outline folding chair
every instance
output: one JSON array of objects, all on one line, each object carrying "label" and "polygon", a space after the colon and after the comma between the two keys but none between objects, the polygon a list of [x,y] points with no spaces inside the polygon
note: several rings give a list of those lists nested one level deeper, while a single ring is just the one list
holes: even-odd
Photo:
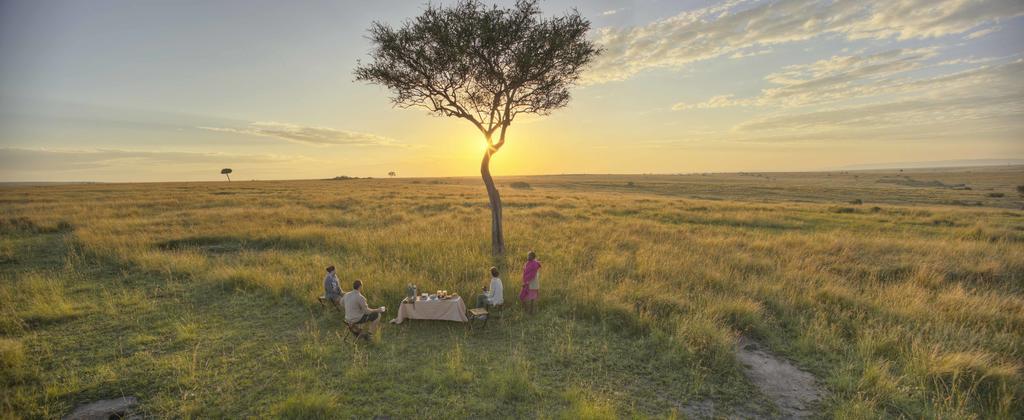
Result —
[{"label": "folding chair", "polygon": [[322,295],[317,298],[322,307],[323,305],[325,308],[328,302],[329,302],[334,309],[338,311],[341,311],[341,309],[337,303],[330,299],[325,295]]},{"label": "folding chair", "polygon": [[483,321],[483,328],[486,328],[487,322],[489,318],[487,309],[482,308],[474,308],[468,310],[469,314],[469,323],[470,329],[473,329],[473,326],[476,321]]},{"label": "folding chair", "polygon": [[367,339],[369,338],[369,334],[361,328],[358,324],[353,324],[348,322],[344,322],[347,328],[351,335],[346,335],[346,342],[350,336],[354,339],[362,338]]}]

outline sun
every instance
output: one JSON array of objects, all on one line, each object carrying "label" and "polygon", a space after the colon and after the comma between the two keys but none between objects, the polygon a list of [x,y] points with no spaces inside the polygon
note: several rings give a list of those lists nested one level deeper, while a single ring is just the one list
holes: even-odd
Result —
[{"label": "sun", "polygon": [[466,140],[470,146],[468,148],[469,153],[475,157],[479,157],[487,151],[488,145],[485,139],[480,135],[471,136]]}]

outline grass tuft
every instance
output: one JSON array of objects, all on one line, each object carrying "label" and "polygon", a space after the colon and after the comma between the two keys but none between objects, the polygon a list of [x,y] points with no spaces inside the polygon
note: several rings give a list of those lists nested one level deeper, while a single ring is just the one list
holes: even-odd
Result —
[{"label": "grass tuft", "polygon": [[757,335],[763,333],[765,327],[762,318],[763,308],[761,304],[745,298],[734,298],[736,299],[722,300],[713,304],[708,308],[713,317],[741,333]]},{"label": "grass tuft", "polygon": [[584,391],[575,388],[565,392],[565,397],[570,403],[569,408],[560,413],[558,417],[565,420],[575,419],[586,420],[609,420],[619,418],[614,405],[611,401],[587,395]]},{"label": "grass tuft", "polygon": [[24,379],[28,375],[27,360],[23,344],[19,341],[14,339],[0,337],[0,383],[11,385]]},{"label": "grass tuft", "polygon": [[274,405],[271,409],[272,415],[276,418],[288,420],[323,419],[328,419],[342,417],[333,397],[329,395],[321,393],[303,393],[305,394],[294,395]]},{"label": "grass tuft", "polygon": [[530,367],[528,363],[519,356],[516,356],[511,363],[507,364],[504,368],[497,369],[490,373],[487,379],[487,389],[492,389],[502,402],[513,404],[525,402],[530,400],[538,395],[538,390],[535,384],[530,380]]},{"label": "grass tuft", "polygon": [[43,273],[39,272],[29,272],[17,281],[17,293],[12,295],[13,301],[18,303],[19,310],[16,315],[29,324],[56,322],[76,316],[77,312],[67,295],[65,283],[57,277],[61,274],[52,272]]}]

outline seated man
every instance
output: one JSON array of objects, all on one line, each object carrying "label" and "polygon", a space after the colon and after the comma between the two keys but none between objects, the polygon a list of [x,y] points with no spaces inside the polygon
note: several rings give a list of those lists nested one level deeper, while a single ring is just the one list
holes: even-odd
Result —
[{"label": "seated man", "polygon": [[326,268],[327,274],[324,280],[325,297],[340,308],[342,305],[342,296],[344,292],[340,287],[340,283],[333,265]]},{"label": "seated man", "polygon": [[491,267],[490,270],[491,278],[489,286],[485,286],[483,289],[483,293],[477,297],[477,307],[492,306],[503,304],[503,284],[499,277],[499,272],[496,267]]},{"label": "seated man", "polygon": [[350,324],[361,324],[371,322],[371,328],[375,333],[379,328],[379,315],[387,310],[384,306],[374,309],[368,307],[366,299],[361,293],[362,281],[356,280],[353,284],[353,290],[345,294],[342,300],[345,308],[346,322]]}]

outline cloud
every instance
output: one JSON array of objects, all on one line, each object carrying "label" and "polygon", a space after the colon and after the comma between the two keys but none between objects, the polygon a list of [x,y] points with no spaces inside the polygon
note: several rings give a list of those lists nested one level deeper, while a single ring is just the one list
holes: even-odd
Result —
[{"label": "cloud", "polygon": [[306,160],[305,158],[271,155],[238,155],[218,153],[148,151],[106,149],[91,149],[87,150],[55,149],[0,148],[0,166],[4,173],[19,172],[61,172],[87,170],[103,168],[141,168],[170,165],[226,166],[244,164],[283,164]]},{"label": "cloud", "polygon": [[896,92],[903,94],[898,99],[871,104],[841,107],[810,112],[781,114],[763,117],[742,123],[735,128],[738,132],[790,130],[794,132],[843,128],[910,127],[928,127],[924,131],[934,133],[934,124],[966,124],[983,120],[996,122],[1019,133],[1024,131],[1020,118],[1024,113],[1024,87],[1019,82],[1019,76],[1024,70],[1024,58],[1005,63],[986,65],[954,73],[914,80],[902,79],[888,84],[887,95]]},{"label": "cloud", "polygon": [[973,32],[964,37],[964,39],[971,40],[983,37],[993,33],[998,32],[1002,28],[997,25],[991,27]]},{"label": "cloud", "polygon": [[[1024,134],[1024,86],[1019,83],[1019,75],[1024,73],[1024,59],[1016,57],[974,58],[952,64],[974,64],[973,68],[927,77],[910,78],[903,74],[910,69],[928,68],[932,70],[954,68],[944,61],[927,68],[916,62],[932,54],[928,51],[900,50],[895,52],[857,56],[845,56],[789,67],[769,77],[789,94],[784,95],[775,90],[765,89],[760,96],[740,99],[732,95],[719,95],[695,104],[680,103],[673,106],[673,110],[706,109],[736,106],[757,106],[764,109],[760,116],[739,123],[730,130],[702,138],[717,142],[749,142],[782,143],[836,141],[860,142],[867,141],[916,141],[990,139],[1019,140]],[[815,92],[836,97],[827,105],[820,105],[813,97]],[[813,107],[792,106],[794,100],[801,104],[814,103]]]},{"label": "cloud", "polygon": [[772,86],[762,90],[758,96],[746,98],[737,98],[730,94],[715,96],[702,103],[689,105],[675,104],[672,110],[702,109],[738,106],[800,106],[873,95],[883,92],[892,93],[897,85],[907,81],[893,77],[925,66],[925,61],[936,55],[936,48],[915,49],[898,49],[865,55],[840,55],[810,63],[786,66],[781,71],[767,75],[765,79]]},{"label": "cloud", "polygon": [[679,110],[700,109],[709,109],[738,106],[746,106],[753,105],[755,102],[749,99],[736,99],[733,95],[729,94],[730,95],[719,95],[711,98],[704,102],[693,104],[677,103],[672,106],[672,110],[679,111]]},{"label": "cloud", "polygon": [[771,49],[764,49],[762,50],[754,50],[738,51],[729,56],[729,58],[736,59],[755,56],[763,55],[772,53],[774,51]]},{"label": "cloud", "polygon": [[812,128],[828,128],[903,127],[932,124],[938,121],[944,122],[989,119],[1012,118],[1024,114],[1024,94],[1016,92],[1010,94],[990,96],[970,96],[935,100],[931,99],[913,99],[811,112],[769,117],[746,122],[736,127],[740,131],[779,130],[798,130]]},{"label": "cloud", "polygon": [[373,134],[341,130],[326,127],[304,126],[294,124],[275,122],[252,122],[247,126],[239,128],[223,127],[212,127],[202,126],[196,127],[205,130],[255,136],[276,138],[296,143],[317,146],[338,145],[381,146],[398,145],[393,139]]},{"label": "cloud", "polygon": [[998,57],[979,57],[971,56],[946,60],[939,62],[938,65],[943,66],[951,65],[974,64],[982,64],[1005,60],[1019,56],[1020,54]]},{"label": "cloud", "polygon": [[[671,109],[678,110],[718,108],[735,106],[798,107],[890,95],[920,95],[925,94],[949,96],[969,89],[976,92],[984,90],[992,94],[1017,89],[1019,83],[1014,71],[1024,71],[1021,58],[1006,62],[1016,56],[946,60],[933,65],[926,62],[938,54],[934,48],[899,49],[864,55],[841,55],[810,63],[787,66],[778,72],[767,75],[764,79],[772,85],[755,97],[738,98],[730,94],[715,96],[702,103],[694,104],[677,103]],[[928,68],[941,68],[956,64],[967,64],[976,66],[966,70],[916,78],[907,76],[908,72]]]},{"label": "cloud", "polygon": [[964,1],[958,0],[907,0],[896,2],[885,0],[845,0],[825,1],[803,0],[750,1],[734,0],[722,4],[689,11],[645,25],[625,28],[609,27],[597,30],[594,38],[605,50],[581,81],[586,85],[627,79],[647,70],[662,68],[677,69],[694,62],[737,53],[745,50],[801,41],[827,35],[836,35],[849,40],[864,39],[924,39],[964,33],[984,25],[1024,15],[1024,3],[1019,0]]},{"label": "cloud", "polygon": [[626,8],[617,8],[619,9],[615,9],[607,10],[601,13],[602,16],[609,16],[614,15],[622,11],[626,10]]},{"label": "cloud", "polygon": [[836,56],[808,64],[787,66],[780,72],[770,74],[764,79],[776,86],[764,90],[756,102],[763,103],[775,102],[782,105],[795,106],[873,95],[885,91],[902,82],[894,77],[901,74],[924,67],[925,61],[937,55],[935,48],[922,48],[918,49],[896,49],[868,55],[852,55]]},{"label": "cloud", "polygon": [[765,79],[776,84],[791,85],[805,83],[809,78],[820,79],[824,78],[846,80],[857,78],[869,78],[889,75],[919,68],[923,60],[935,56],[936,48],[922,48],[920,49],[895,49],[867,55],[851,55],[835,56],[811,63],[786,66],[781,72],[769,74]]}]

